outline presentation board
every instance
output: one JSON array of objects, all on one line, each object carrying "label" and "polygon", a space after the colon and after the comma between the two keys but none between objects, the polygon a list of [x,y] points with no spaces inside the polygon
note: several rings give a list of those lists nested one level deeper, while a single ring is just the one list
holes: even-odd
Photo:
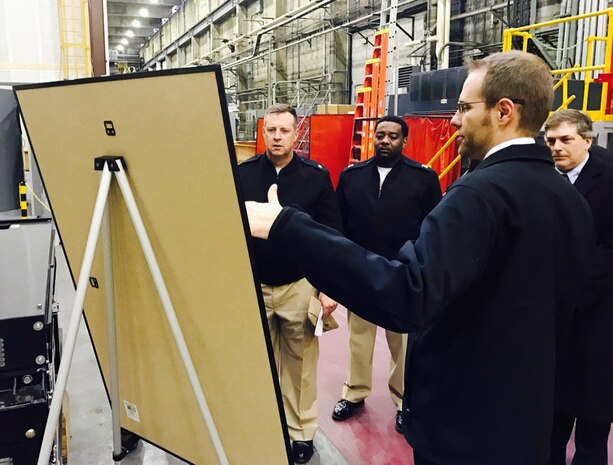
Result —
[{"label": "presentation board", "polygon": [[[16,94],[74,281],[81,266],[101,172],[93,170],[96,156],[124,156],[130,182],[223,445],[231,465],[288,464],[291,458],[281,399],[260,292],[248,251],[248,227],[240,192],[236,186],[237,174],[220,67],[214,66],[17,87]],[[204,465],[219,463],[176,347],[142,251],[118,186],[113,180],[109,197],[119,361],[121,427],[190,462]],[[85,315],[103,376],[108,380],[105,284],[101,243],[99,239],[84,307]]]}]

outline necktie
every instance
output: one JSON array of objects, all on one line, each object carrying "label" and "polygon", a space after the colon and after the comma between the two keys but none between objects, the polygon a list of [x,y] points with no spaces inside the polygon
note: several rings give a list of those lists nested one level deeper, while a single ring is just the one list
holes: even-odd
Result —
[{"label": "necktie", "polygon": [[561,173],[561,175],[566,181],[570,182],[569,176],[565,173]]}]

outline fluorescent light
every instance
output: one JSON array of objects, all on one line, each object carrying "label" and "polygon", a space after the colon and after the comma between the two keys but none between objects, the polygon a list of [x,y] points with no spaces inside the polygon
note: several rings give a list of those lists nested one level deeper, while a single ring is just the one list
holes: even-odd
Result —
[{"label": "fluorescent light", "polygon": [[122,45],[117,45],[116,49],[120,52],[123,52],[124,50],[124,46]]},{"label": "fluorescent light", "polygon": [[143,8],[139,9],[139,15],[143,17],[147,17],[149,14],[148,9],[146,8]]},{"label": "fluorescent light", "polygon": [[141,23],[138,19],[134,19],[131,24],[132,24],[133,27],[141,27]]},{"label": "fluorescent light", "polygon": [[126,36],[129,37],[134,37],[134,32],[131,30],[127,30],[126,32]]},{"label": "fluorescent light", "polygon": [[158,2],[158,0],[150,0],[148,1],[152,4],[157,4]]},{"label": "fluorescent light", "polygon": [[126,45],[128,45],[128,40],[125,38],[123,38],[120,40],[121,44]]}]

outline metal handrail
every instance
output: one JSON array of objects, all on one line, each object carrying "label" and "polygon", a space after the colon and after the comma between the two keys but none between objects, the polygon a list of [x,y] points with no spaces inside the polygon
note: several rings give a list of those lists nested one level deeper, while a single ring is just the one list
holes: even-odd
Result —
[{"label": "metal handrail", "polygon": [[[568,79],[575,73],[585,73],[584,94],[581,110],[587,113],[596,121],[613,121],[613,114],[607,113],[608,104],[607,99],[610,83],[602,81],[602,94],[599,110],[587,110],[590,85],[594,83],[594,72],[599,71],[610,74],[612,70],[613,36],[613,7],[604,10],[572,16],[515,28],[505,29],[503,37],[503,51],[510,51],[513,47],[513,37],[522,37],[522,50],[527,51],[528,40],[534,36],[528,32],[537,29],[599,16],[608,16],[607,37],[588,36],[587,41],[586,66],[576,65],[572,68],[559,69],[551,71],[553,75],[564,75],[554,87],[554,91],[563,85],[563,103],[558,109],[567,108],[569,103],[575,99],[576,95],[568,96]],[[606,44],[603,64],[594,65],[594,47],[596,42],[602,42]]]},{"label": "metal handrail", "polygon": [[456,131],[436,153],[433,157],[427,164],[428,167],[432,167],[433,164],[440,156],[451,144],[457,137],[458,133]]},{"label": "metal handrail", "polygon": [[454,159],[441,173],[438,177],[439,181],[450,172],[461,159],[461,155],[457,155]]}]

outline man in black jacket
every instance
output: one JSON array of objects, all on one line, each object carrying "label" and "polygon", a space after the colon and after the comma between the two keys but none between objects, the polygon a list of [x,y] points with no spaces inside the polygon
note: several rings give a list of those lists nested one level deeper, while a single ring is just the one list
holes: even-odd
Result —
[{"label": "man in black jacket", "polygon": [[558,375],[556,387],[556,410],[552,437],[550,465],[564,465],[566,461],[566,446],[575,424],[575,442],[576,450],[572,465],[607,465],[607,443],[613,417],[613,363],[610,356],[613,351],[613,165],[606,163],[592,152],[593,127],[589,117],[577,110],[561,110],[551,116],[545,126],[547,143],[551,150],[556,168],[573,185],[589,204],[595,224],[595,244],[588,270],[588,279],[580,305],[572,321],[568,344],[558,365]]},{"label": "man in black jacket", "polygon": [[[441,199],[441,192],[438,177],[433,170],[402,155],[408,137],[408,128],[404,119],[394,116],[387,116],[378,120],[375,128],[374,143],[375,157],[364,162],[351,165],[342,172],[336,191],[342,219],[344,236],[371,251],[392,260],[405,242],[417,238],[422,221]],[[349,334],[349,370],[341,398],[334,407],[332,418],[341,422],[352,416],[364,403],[372,388],[372,365],[377,326],[348,311],[347,315]],[[390,354],[390,371],[388,382],[391,397],[396,407],[395,426],[397,431],[402,432],[402,403],[407,335],[386,329],[386,337]]]},{"label": "man in black jacket", "polygon": [[313,221],[306,213],[277,204],[274,185],[269,194],[269,204],[247,203],[251,233],[257,237],[266,238],[287,253],[300,266],[313,284],[370,322],[398,332],[415,331],[407,357],[403,413],[403,431],[414,452],[416,465],[545,465],[548,461],[554,402],[555,364],[559,339],[567,330],[580,294],[575,284],[584,278],[592,230],[589,207],[573,187],[555,171],[548,147],[536,145],[534,139],[551,108],[553,81],[548,68],[537,56],[516,51],[494,54],[472,63],[452,122],[458,129],[461,155],[483,160],[474,171],[455,182],[434,210],[424,219],[417,241],[405,243],[393,261],[367,251],[336,232]]},{"label": "man in black jacket", "polygon": [[[316,393],[317,383],[316,374],[318,354],[318,342],[314,334],[314,328],[308,320],[307,313],[311,301],[318,293],[305,278],[303,271],[290,260],[285,252],[269,242],[254,239],[254,253],[258,276],[262,284],[262,291],[279,377],[294,461],[298,463],[308,463],[313,453],[313,438],[318,427]],[[275,104],[268,111],[264,119],[264,137],[266,152],[243,162],[239,167],[242,190],[246,200],[265,201],[269,187],[273,184],[278,185],[279,200],[284,205],[297,205],[322,224],[340,230],[340,214],[328,171],[320,164],[297,156],[292,150],[296,140],[297,118],[294,108],[284,104]],[[337,304],[320,292],[319,297],[325,315],[331,314]]]}]

